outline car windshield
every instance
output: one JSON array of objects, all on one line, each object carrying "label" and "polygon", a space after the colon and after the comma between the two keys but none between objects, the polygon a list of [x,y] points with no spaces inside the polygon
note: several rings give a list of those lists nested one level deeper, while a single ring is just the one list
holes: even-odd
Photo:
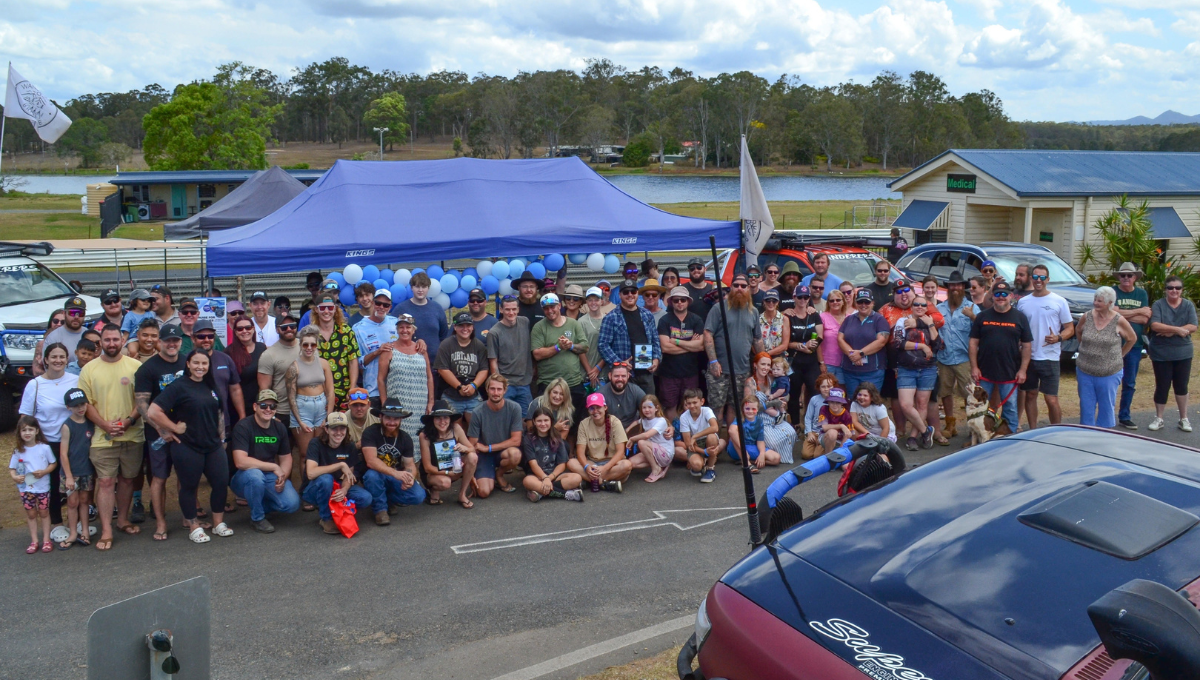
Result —
[{"label": "car windshield", "polygon": [[1036,256],[1024,251],[998,251],[988,250],[988,256],[996,265],[999,273],[1008,281],[1013,282],[1016,268],[1019,264],[1028,262],[1043,265],[1048,268],[1050,284],[1060,284],[1077,285],[1085,283],[1084,279],[1070,266],[1055,255],[1050,253],[1043,253]]},{"label": "car windshield", "polygon": [[48,269],[35,262],[24,263],[0,266],[0,307],[47,300],[74,295],[74,291]]},{"label": "car windshield", "polygon": [[[849,281],[857,287],[869,285],[874,279],[874,264],[879,259],[871,255],[856,253],[829,254],[830,260],[830,267],[829,272],[844,281]],[[894,267],[890,278],[894,281],[900,278]]]}]

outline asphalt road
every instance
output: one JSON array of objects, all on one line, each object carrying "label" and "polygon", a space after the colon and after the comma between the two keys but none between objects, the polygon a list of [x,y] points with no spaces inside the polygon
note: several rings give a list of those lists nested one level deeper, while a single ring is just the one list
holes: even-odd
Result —
[{"label": "asphalt road", "polygon": [[[470,679],[491,679],[651,625],[691,614],[710,585],[747,550],[747,521],[734,510],[745,503],[739,469],[722,463],[716,483],[703,486],[679,467],[654,486],[633,478],[624,494],[587,493],[584,504],[545,500],[534,506],[520,494],[497,494],[466,511],[453,503],[404,509],[390,527],[375,527],[365,513],[362,533],[350,540],[322,535],[311,512],[276,519],[277,533],[261,536],[250,529],[245,508],[230,517],[237,535],[198,546],[187,541],[177,510],[170,515],[171,540],[153,543],[147,530],[137,537],[119,536],[110,554],[82,548],[25,556],[26,529],[5,529],[0,536],[0,599],[7,604],[0,625],[0,678],[86,678],[86,622],[96,608],[199,575],[208,576],[212,589],[212,665],[214,678],[406,678],[431,676]],[[687,630],[565,669],[549,677],[570,677],[679,643]],[[636,529],[561,540],[562,536],[540,537],[540,542],[488,550],[476,543],[617,524]],[[792,492],[808,514],[835,497],[836,476],[826,475]],[[911,464],[921,464],[958,450],[958,443],[908,455]],[[1176,430],[1171,419],[1159,438],[1195,445],[1196,437]],[[758,496],[782,468],[755,475]],[[1138,414],[1143,435],[1149,414]],[[658,521],[657,510],[678,527]]]}]

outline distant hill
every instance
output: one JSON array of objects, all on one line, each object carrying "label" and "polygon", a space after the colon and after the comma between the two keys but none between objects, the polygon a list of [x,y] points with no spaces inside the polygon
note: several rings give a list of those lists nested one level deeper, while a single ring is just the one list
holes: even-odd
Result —
[{"label": "distant hill", "polygon": [[1086,121],[1086,125],[1107,126],[1140,125],[1165,125],[1188,124],[1200,124],[1200,115],[1189,116],[1172,110],[1167,110],[1153,119],[1143,116],[1138,116],[1124,120],[1106,120]]}]

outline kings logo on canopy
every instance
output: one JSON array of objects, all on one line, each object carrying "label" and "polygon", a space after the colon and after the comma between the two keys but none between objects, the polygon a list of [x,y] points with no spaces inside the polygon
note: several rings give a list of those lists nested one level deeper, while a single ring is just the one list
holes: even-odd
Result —
[{"label": "kings logo on canopy", "polygon": [[353,250],[347,251],[345,257],[347,258],[364,257],[371,256],[375,254],[375,249],[364,249],[362,250]]}]

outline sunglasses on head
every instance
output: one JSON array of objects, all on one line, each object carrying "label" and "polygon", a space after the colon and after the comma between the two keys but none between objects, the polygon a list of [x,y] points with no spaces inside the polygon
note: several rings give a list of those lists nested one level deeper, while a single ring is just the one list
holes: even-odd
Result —
[{"label": "sunglasses on head", "polygon": [[510,295],[505,295],[501,297],[501,303],[506,302],[519,300],[517,296],[509,294]]},{"label": "sunglasses on head", "polygon": [[348,399],[350,402],[359,401],[366,403],[369,403],[369,398],[368,394],[364,393],[356,393],[348,395]]},{"label": "sunglasses on head", "polygon": [[85,310],[72,309],[65,312],[67,317],[81,317],[85,316]]},{"label": "sunglasses on head", "polygon": [[257,403],[257,405],[260,410],[270,410],[272,411],[277,409],[277,403],[270,401],[262,401]]}]

